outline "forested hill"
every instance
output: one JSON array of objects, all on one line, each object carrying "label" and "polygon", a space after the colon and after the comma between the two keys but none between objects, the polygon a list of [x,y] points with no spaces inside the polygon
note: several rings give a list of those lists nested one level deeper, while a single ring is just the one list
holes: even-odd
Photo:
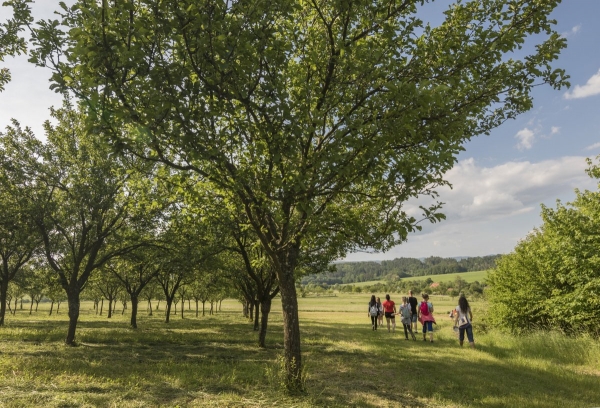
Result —
[{"label": "forested hill", "polygon": [[491,256],[463,258],[459,260],[452,258],[430,257],[422,260],[415,258],[397,258],[393,260],[379,262],[352,262],[336,264],[336,271],[306,276],[302,279],[302,284],[305,285],[310,283],[319,284],[325,283],[329,285],[360,282],[383,279],[394,280],[405,277],[477,271],[490,269],[495,267],[495,261],[502,255],[489,255]]}]

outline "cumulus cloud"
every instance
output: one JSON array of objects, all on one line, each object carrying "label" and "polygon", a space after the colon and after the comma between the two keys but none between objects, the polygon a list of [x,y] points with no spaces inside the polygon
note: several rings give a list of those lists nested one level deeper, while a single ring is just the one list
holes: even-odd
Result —
[{"label": "cumulus cloud", "polygon": [[598,148],[600,148],[600,142],[598,143],[596,143],[589,146],[584,149],[587,151],[594,150]]},{"label": "cumulus cloud", "polygon": [[[439,188],[439,200],[445,203],[442,211],[452,222],[470,222],[478,220],[488,220],[514,216],[531,212],[538,213],[542,202],[552,203],[557,199],[573,193],[574,188],[594,188],[595,184],[585,173],[587,165],[584,157],[564,157],[559,159],[533,163],[526,161],[505,163],[494,167],[480,167],[473,158],[461,161],[450,171],[446,174],[446,179],[453,185],[453,189]],[[411,213],[416,214],[417,208],[413,205]]]},{"label": "cumulus cloud", "polygon": [[577,99],[584,98],[600,94],[600,70],[590,78],[584,86],[576,85],[572,90],[565,93],[564,96],[565,99]]},{"label": "cumulus cloud", "polygon": [[[372,254],[357,253],[349,255],[346,260],[353,261],[392,259],[397,257],[458,256],[478,256],[510,252],[520,239],[524,238],[534,228],[542,223],[539,215],[541,202],[553,207],[557,198],[567,201],[574,199],[574,188],[595,190],[597,183],[584,172],[587,167],[584,157],[565,157],[536,163],[526,161],[505,163],[494,167],[482,167],[473,159],[462,160],[446,175],[446,179],[453,184],[453,188],[439,188],[438,200],[445,203],[441,211],[446,215],[446,220],[436,224],[422,223],[423,231],[409,235],[408,242],[393,248],[389,252]],[[421,212],[418,205],[428,206],[429,202],[425,197],[410,201],[405,207],[406,212],[418,218]]]},{"label": "cumulus cloud", "polygon": [[535,137],[535,131],[528,128],[525,128],[517,132],[515,136],[519,141],[517,145],[517,148],[522,151],[523,150],[527,150],[532,148]]},{"label": "cumulus cloud", "polygon": [[558,134],[560,131],[560,127],[554,126],[552,126],[551,129],[551,135]]}]

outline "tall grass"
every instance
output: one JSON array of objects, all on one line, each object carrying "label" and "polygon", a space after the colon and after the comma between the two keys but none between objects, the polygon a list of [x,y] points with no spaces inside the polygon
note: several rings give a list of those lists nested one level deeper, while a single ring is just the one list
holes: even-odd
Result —
[{"label": "tall grass", "polygon": [[[30,316],[22,312],[7,317],[7,326],[0,329],[0,407],[25,407],[41,405],[47,407],[257,407],[272,406],[295,407],[406,407],[529,407],[600,406],[600,348],[597,341],[588,337],[569,338],[557,333],[537,333],[521,337],[510,336],[492,329],[482,332],[480,320],[487,306],[482,302],[473,302],[476,349],[460,348],[446,314],[456,303],[449,297],[432,297],[436,310],[435,342],[406,341],[399,327],[394,334],[384,330],[372,331],[367,314],[368,295],[300,299],[301,335],[308,393],[302,396],[287,396],[278,385],[280,357],[283,350],[281,313],[276,305],[271,317],[266,350],[255,347],[257,333],[252,331],[252,325],[241,316],[241,306],[232,300],[224,302],[223,311],[215,315],[196,318],[186,311],[185,319],[175,316],[165,325],[161,311],[150,317],[141,312],[138,330],[128,329],[128,315],[117,314],[111,319],[95,315],[89,304],[84,304],[77,335],[78,347],[63,346],[68,320],[65,312],[51,318],[42,312]],[[400,294],[392,294],[392,299],[399,300]]]}]

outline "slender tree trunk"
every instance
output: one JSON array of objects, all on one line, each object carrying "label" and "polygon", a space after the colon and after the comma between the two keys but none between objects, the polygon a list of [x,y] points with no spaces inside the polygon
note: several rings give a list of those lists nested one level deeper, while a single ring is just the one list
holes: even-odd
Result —
[{"label": "slender tree trunk", "polygon": [[59,314],[60,306],[62,302],[59,300],[58,299],[57,304],[56,314]]},{"label": "slender tree trunk", "polygon": [[99,314],[101,317],[103,310],[103,299],[101,299],[100,310]]},{"label": "slender tree trunk", "polygon": [[169,323],[171,308],[172,300],[167,299],[166,314],[165,323]]},{"label": "slender tree trunk", "polygon": [[254,316],[254,324],[253,329],[254,331],[258,331],[259,329],[259,308],[260,302],[257,300],[255,300],[253,307],[255,311]]},{"label": "slender tree trunk", "polygon": [[280,256],[279,261],[281,268],[276,271],[280,289],[283,314],[284,340],[284,361],[286,372],[286,384],[290,390],[297,391],[303,391],[302,380],[301,376],[302,370],[300,332],[298,312],[298,305],[294,272],[298,257],[299,249],[290,249]]},{"label": "slender tree trunk", "polygon": [[252,302],[248,302],[249,319],[252,320],[254,320],[254,303]]},{"label": "slender tree trunk", "polygon": [[213,315],[213,301],[211,301],[210,304],[210,309],[209,314],[212,315]]},{"label": "slender tree trunk", "polygon": [[18,304],[18,298],[15,298],[14,307],[12,314],[15,315],[17,310]]},{"label": "slender tree trunk", "polygon": [[67,294],[68,300],[68,306],[69,326],[65,343],[71,346],[75,345],[75,333],[79,315],[80,311],[80,293],[78,288],[71,287]]},{"label": "slender tree trunk", "polygon": [[33,297],[30,304],[30,308],[29,315],[32,315],[33,309],[33,303],[34,305]]},{"label": "slender tree trunk", "polygon": [[36,303],[35,310],[37,314],[38,310],[40,300],[36,300]]},{"label": "slender tree trunk", "polygon": [[113,305],[112,298],[109,297],[107,300],[108,300],[108,308],[109,306],[107,318],[111,319],[110,318],[112,317],[113,309]]},{"label": "slender tree trunk", "polygon": [[51,316],[53,311],[54,301],[51,301],[51,307],[49,313],[50,317]]},{"label": "slender tree trunk", "polygon": [[6,312],[7,300],[8,283],[7,279],[3,278],[0,282],[0,326],[4,326],[4,321]]},{"label": "slender tree trunk", "polygon": [[150,316],[154,315],[151,313],[153,312],[152,309],[151,299],[149,299],[148,302],[149,307],[148,308],[149,312],[149,316]]},{"label": "slender tree trunk", "polygon": [[130,324],[132,328],[137,329],[137,320],[138,303],[138,299],[137,294],[130,294],[131,304],[131,317]]},{"label": "slender tree trunk", "polygon": [[23,310],[23,298],[21,298],[20,301],[20,310]]},{"label": "slender tree trunk", "polygon": [[160,300],[158,300],[157,303],[156,307],[156,311],[158,311],[159,310]]},{"label": "slender tree trunk", "polygon": [[196,318],[198,317],[199,313],[198,303],[199,303],[197,299],[195,300],[196,310]]},{"label": "slender tree trunk", "polygon": [[271,308],[272,299],[267,295],[265,299],[261,303],[261,321],[258,340],[259,347],[266,348],[266,342],[265,344],[267,330],[268,318]]},{"label": "slender tree trunk", "polygon": [[219,309],[218,307],[219,312],[221,312],[222,300],[220,300],[219,303]]},{"label": "slender tree trunk", "polygon": [[181,304],[181,319],[184,319],[184,312],[185,300],[182,295]]},{"label": "slender tree trunk", "polygon": [[202,315],[204,318],[205,314],[205,301],[202,301]]}]

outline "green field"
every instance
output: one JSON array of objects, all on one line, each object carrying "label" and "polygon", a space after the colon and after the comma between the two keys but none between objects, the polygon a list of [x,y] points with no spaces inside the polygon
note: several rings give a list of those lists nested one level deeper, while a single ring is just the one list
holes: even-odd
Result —
[{"label": "green field", "polygon": [[455,305],[450,297],[432,297],[436,312],[435,342],[405,341],[402,332],[372,331],[367,313],[368,295],[340,294],[335,297],[311,297],[299,299],[303,355],[305,359],[307,395],[287,396],[280,388],[279,357],[283,350],[280,305],[274,305],[265,351],[256,347],[256,333],[241,315],[241,305],[234,300],[223,301],[223,310],[218,315],[195,318],[190,311],[174,316],[168,325],[162,322],[163,314],[159,311],[148,317],[142,304],[138,330],[129,330],[127,312],[122,316],[119,308],[113,319],[95,315],[90,304],[84,302],[77,337],[79,347],[63,346],[67,323],[66,309],[48,318],[46,309],[30,316],[27,311],[18,311],[16,315],[7,315],[5,327],[0,328],[0,407],[267,407],[531,407],[600,406],[600,347],[597,341],[586,337],[568,338],[557,333],[542,333],[521,337],[509,336],[487,328],[480,322],[487,306],[482,301],[473,303],[476,349],[460,348],[446,313]]},{"label": "green field", "polygon": [[[431,275],[411,277],[401,278],[401,280],[423,281],[429,278],[433,280],[433,282],[444,282],[453,281],[458,275],[467,282],[469,283],[477,281],[482,282],[486,279],[489,271],[485,270],[486,271],[478,271],[458,273]],[[385,280],[374,280],[370,281],[354,283],[348,284],[360,287],[371,286],[380,283],[385,283]]]}]

